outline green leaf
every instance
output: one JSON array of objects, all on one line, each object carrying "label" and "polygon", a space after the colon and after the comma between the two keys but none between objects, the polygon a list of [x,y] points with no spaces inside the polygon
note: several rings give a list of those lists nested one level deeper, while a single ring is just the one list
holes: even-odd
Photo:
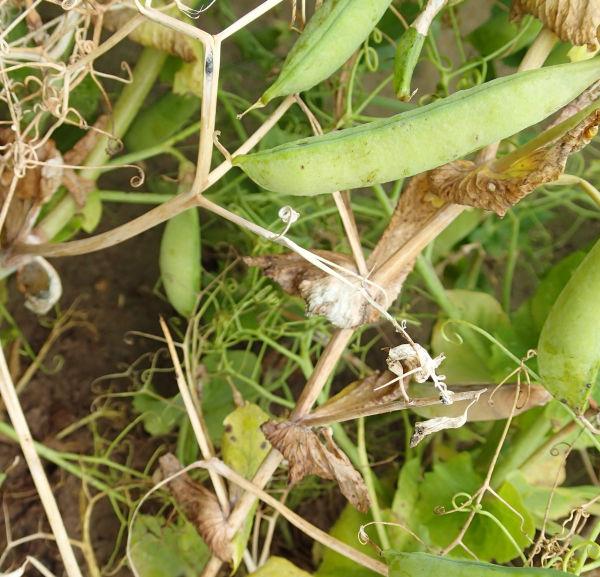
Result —
[{"label": "green leaf", "polygon": [[208,376],[203,386],[203,407],[207,426],[211,439],[220,439],[223,433],[225,418],[233,411],[235,407],[231,385],[233,384],[245,400],[253,402],[259,395],[258,391],[236,376],[227,377],[227,366],[232,367],[240,374],[250,376],[259,362],[258,357],[250,351],[227,350],[220,353],[212,353],[207,355],[202,359],[202,363],[206,369]]},{"label": "green leaf", "polygon": [[[394,497],[391,510],[393,514],[392,521],[401,524],[414,532],[418,534],[418,530],[415,525],[415,510],[417,509],[419,497],[419,487],[422,479],[420,458],[413,458],[404,464],[398,478],[397,488]],[[414,546],[415,542],[414,538],[407,532],[401,529],[390,526],[387,529],[393,548],[397,550],[412,550],[409,546]]]},{"label": "green leaf", "polygon": [[[497,349],[487,338],[470,328],[456,323],[445,324],[446,320],[441,318],[434,327],[431,342],[434,356],[443,353],[447,356],[441,367],[441,372],[446,375],[448,384],[494,383],[497,372],[503,375],[504,367],[507,363],[503,356],[497,357]],[[446,291],[447,296],[460,315],[461,320],[466,321],[494,335],[498,335],[501,331],[510,332],[510,320],[497,300],[487,293],[458,289]]]},{"label": "green leaf", "polygon": [[[598,496],[598,488],[594,486],[578,486],[566,487],[540,486],[529,484],[521,472],[517,471],[509,475],[509,480],[519,492],[524,505],[531,513],[538,529],[542,527],[546,513],[549,520],[554,521],[568,517],[571,511],[580,507]],[[600,515],[600,503],[596,502],[585,509],[592,515]]]},{"label": "green leaf", "polygon": [[[269,419],[268,415],[255,404],[248,403],[234,410],[224,421],[224,432],[221,445],[223,461],[233,469],[247,479],[251,480],[269,451],[269,444],[261,430],[260,425]],[[233,539],[233,572],[237,571],[251,531],[256,504],[248,514],[244,525]],[[237,486],[232,486],[230,490],[231,497],[235,499],[241,492]]]},{"label": "green leaf", "polygon": [[178,426],[183,418],[187,418],[183,409],[183,403],[179,394],[171,399],[156,398],[156,396],[145,393],[141,393],[134,396],[133,405],[135,411],[143,415],[143,422],[145,430],[152,436],[160,436],[168,434],[177,426]]},{"label": "green leaf", "polygon": [[182,519],[176,524],[164,525],[162,519],[147,515],[138,515],[132,531],[131,544],[131,554],[137,573],[141,577],[197,577],[210,557],[210,551],[191,524]]},{"label": "green leaf", "polygon": [[223,461],[237,472],[247,479],[252,478],[269,451],[269,445],[260,427],[269,417],[257,404],[248,403],[234,410],[224,421],[225,430],[223,435],[221,447]]},{"label": "green leaf", "polygon": [[[347,505],[329,532],[331,536],[353,547],[358,548],[364,553],[375,558],[377,554],[370,548],[361,547],[357,537],[360,526],[371,521],[370,515],[366,515],[359,512],[351,505]],[[361,566],[344,556],[328,548],[322,548],[322,562],[313,577],[376,577],[376,573]]]},{"label": "green leaf", "polygon": [[[425,529],[422,536],[430,540],[432,545],[439,548],[444,548],[458,535],[468,516],[468,511],[441,515],[435,513],[442,508],[446,511],[453,509],[453,499],[457,499],[458,503],[464,503],[468,495],[474,495],[484,480],[474,469],[470,453],[462,453],[446,462],[437,464],[432,472],[426,473],[421,488],[421,497],[419,501],[417,513]],[[505,483],[497,493],[521,516],[516,514],[502,502],[488,494],[482,502],[482,510],[494,516],[508,532],[521,550],[528,546],[534,533],[534,524],[517,491],[510,483]],[[479,513],[475,517],[463,540],[466,546],[481,560],[503,563],[511,560],[518,556],[519,552],[501,528],[489,517]],[[451,555],[461,557],[468,556],[465,551],[458,547],[452,551]],[[460,494],[465,496],[454,497]]]},{"label": "green leaf", "polygon": [[303,570],[297,567],[286,559],[281,557],[271,556],[264,565],[247,577],[310,577],[310,574]]}]

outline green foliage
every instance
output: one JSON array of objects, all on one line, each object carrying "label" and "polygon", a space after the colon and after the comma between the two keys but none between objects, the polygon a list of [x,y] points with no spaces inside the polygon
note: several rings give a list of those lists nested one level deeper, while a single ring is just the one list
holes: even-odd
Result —
[{"label": "green foliage", "polygon": [[[431,472],[425,473],[420,489],[417,508],[411,519],[417,531],[422,524],[422,534],[433,548],[442,548],[448,545],[458,534],[465,522],[469,510],[467,506],[463,511],[451,512],[455,505],[464,505],[469,496],[473,496],[483,483],[483,477],[475,471],[470,453],[460,454],[445,463],[437,463]],[[524,506],[520,495],[510,483],[504,483],[497,493],[505,503],[490,495],[484,497],[481,510],[476,515],[464,538],[465,545],[482,560],[504,563],[518,557],[521,550],[530,544],[534,533],[534,526],[529,512]],[[462,557],[469,555],[460,548],[455,548],[450,554]]]},{"label": "green foliage", "polygon": [[[359,565],[353,561],[327,548],[322,548],[321,562],[313,577],[338,577],[340,574],[348,577],[373,577],[377,574]],[[354,547],[358,547],[358,533],[360,526],[373,520],[370,516],[361,513],[351,506],[347,505],[342,512],[333,526],[330,531],[330,535],[347,544]],[[361,551],[371,556],[376,557],[375,551],[361,547]]]},{"label": "green foliage", "polygon": [[512,368],[508,360],[489,339],[471,327],[477,327],[502,342],[504,336],[511,334],[511,325],[508,317],[497,300],[487,293],[458,289],[445,291],[447,296],[457,313],[457,323],[442,319],[437,322],[433,330],[431,341],[432,350],[436,356],[444,352],[447,357],[443,365],[443,371],[447,378],[448,383],[455,384],[492,383],[499,382]]},{"label": "green foliage", "polygon": [[138,515],[134,525],[131,540],[131,555],[138,574],[142,577],[197,577],[198,569],[204,565],[210,556],[210,551],[191,524],[181,519],[175,524],[164,525],[158,517],[147,515]]}]

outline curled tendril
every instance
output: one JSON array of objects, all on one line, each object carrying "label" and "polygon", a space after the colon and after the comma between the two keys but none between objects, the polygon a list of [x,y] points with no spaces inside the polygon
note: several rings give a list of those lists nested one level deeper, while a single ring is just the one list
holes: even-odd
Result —
[{"label": "curled tendril", "polygon": [[[467,509],[467,508],[471,508],[475,497],[465,492],[461,492],[454,495],[452,499],[452,506],[455,511],[463,511]],[[466,499],[461,503],[458,499]]]},{"label": "curled tendril", "polygon": [[379,57],[377,51],[372,47],[365,43],[364,54],[364,58],[365,64],[367,68],[370,72],[374,72],[378,70],[379,64]]},{"label": "curled tendril", "polygon": [[122,61],[120,65],[121,70],[127,74],[127,78],[125,79],[121,79],[121,81],[127,84],[133,82],[133,73],[130,66],[126,61]]},{"label": "curled tendril", "polygon": [[444,339],[448,342],[453,344],[462,345],[464,341],[463,337],[460,334],[456,329],[451,334],[447,331],[450,327],[455,321],[448,319],[443,324],[441,327],[441,334]]},{"label": "curled tendril", "polygon": [[144,184],[145,180],[145,173],[141,167],[136,165],[130,165],[138,171],[138,174],[131,177],[130,180],[130,185],[134,188],[138,188]]},{"label": "curled tendril", "polygon": [[62,0],[61,4],[61,8],[66,11],[68,11],[72,9],[78,4],[78,0]]},{"label": "curled tendril", "polygon": [[556,457],[560,455],[561,455],[560,447],[562,446],[566,447],[565,453],[564,454],[568,453],[572,448],[571,444],[565,441],[563,441],[554,445],[549,451],[551,456]]},{"label": "curled tendril", "polygon": [[383,34],[382,32],[378,27],[374,28],[371,34],[371,37],[373,41],[377,44],[381,43],[383,39]]}]

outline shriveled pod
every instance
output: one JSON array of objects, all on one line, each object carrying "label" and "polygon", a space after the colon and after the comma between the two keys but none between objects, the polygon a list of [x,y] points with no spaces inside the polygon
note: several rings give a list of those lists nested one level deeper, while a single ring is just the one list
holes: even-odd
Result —
[{"label": "shriveled pod", "polygon": [[160,273],[168,300],[179,314],[188,318],[193,312],[200,288],[201,270],[200,224],[197,208],[192,208],[174,217],[167,222],[161,242],[159,261]]},{"label": "shriveled pod", "polygon": [[552,395],[565,403],[577,413],[584,411],[595,384],[600,387],[600,239],[577,268],[553,305],[543,326],[538,343],[538,365],[543,384]]},{"label": "shriveled pod", "polygon": [[390,4],[392,0],[325,0],[322,5],[315,13],[286,58],[277,80],[269,87],[254,106],[263,106],[275,98],[308,90],[331,75],[344,64],[367,37],[381,18]]},{"label": "shriveled pod", "polygon": [[232,161],[247,173],[260,186],[272,191],[296,195],[315,195],[387,182],[420,173],[457,159],[536,124],[571,101],[600,77],[600,57],[586,61],[549,67],[509,75],[457,93],[428,105],[391,117],[323,135],[301,139],[253,154],[237,156]]},{"label": "shriveled pod", "polygon": [[388,550],[383,553],[390,568],[389,577],[431,577],[435,576],[456,577],[572,577],[572,574],[553,569],[522,567],[507,567],[478,561],[453,559],[424,553],[407,553]]}]

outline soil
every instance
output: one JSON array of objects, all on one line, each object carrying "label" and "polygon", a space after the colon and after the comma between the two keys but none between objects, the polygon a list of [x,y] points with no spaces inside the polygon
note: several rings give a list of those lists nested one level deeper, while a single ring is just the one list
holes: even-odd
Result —
[{"label": "soil", "polygon": [[[59,442],[55,435],[66,427],[89,415],[95,396],[91,388],[95,380],[109,373],[121,371],[144,353],[156,349],[156,343],[144,338],[124,339],[129,331],[159,334],[158,316],[173,314],[170,306],[152,292],[159,275],[157,259],[161,231],[160,227],[118,246],[94,254],[52,261],[61,276],[64,288],[61,306],[65,309],[74,303],[78,311],[84,314],[90,328],[82,327],[74,328],[62,336],[54,346],[46,364],[49,368],[61,358],[61,370],[52,375],[39,371],[20,397],[34,438],[53,448],[65,451],[93,454],[92,439],[86,426]],[[18,464],[12,467],[2,488],[2,495],[14,540],[39,531],[48,531],[47,522],[25,463],[20,459]],[[77,539],[80,535],[81,503],[81,482],[53,465],[45,465],[69,534]],[[49,330],[32,314],[25,309],[15,287],[11,286],[11,312],[36,352],[48,336]],[[109,507],[100,506],[94,518],[94,537],[99,562],[110,551],[116,528]],[[57,575],[61,575],[63,570],[55,548],[42,540],[18,547],[11,555],[16,565],[27,555],[35,556]],[[123,205],[117,210],[106,204],[102,228],[111,228],[134,217],[141,212],[140,208]],[[0,439],[0,470],[6,471],[21,451],[15,444]],[[5,549],[5,530],[0,528],[0,551]],[[151,444],[140,429],[140,443]]]}]

